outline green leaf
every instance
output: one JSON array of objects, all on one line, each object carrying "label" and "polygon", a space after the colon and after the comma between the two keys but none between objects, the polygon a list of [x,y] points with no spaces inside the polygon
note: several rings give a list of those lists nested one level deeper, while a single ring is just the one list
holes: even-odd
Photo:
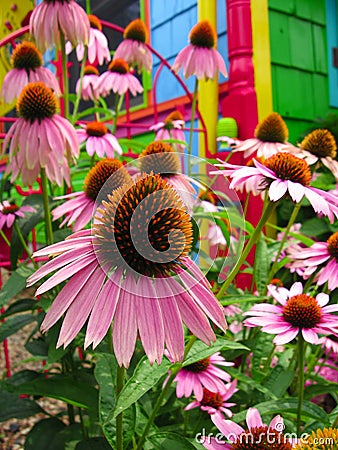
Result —
[{"label": "green leaf", "polygon": [[244,303],[248,303],[252,302],[257,303],[264,300],[267,300],[268,296],[257,296],[249,294],[248,295],[244,294],[239,294],[236,296],[230,295],[226,295],[223,297],[221,302],[224,306],[228,305]]},{"label": "green leaf", "polygon": [[112,447],[109,444],[105,438],[101,437],[94,437],[85,441],[81,441],[76,445],[75,450],[111,450]]},{"label": "green leaf", "polygon": [[295,371],[289,370],[285,370],[283,366],[277,365],[272,370],[269,376],[265,378],[262,382],[263,385],[269,389],[277,396],[275,397],[281,398],[286,392],[286,391],[291,384],[294,378]]},{"label": "green leaf", "polygon": [[328,394],[330,393],[337,394],[338,390],[338,385],[337,383],[334,383],[330,384],[319,384],[311,385],[305,388],[304,393],[304,398],[309,399],[322,394]]},{"label": "green leaf", "polygon": [[241,382],[245,385],[249,386],[253,389],[255,389],[264,394],[269,398],[271,398],[275,400],[277,398],[271,391],[271,390],[262,385],[258,382],[254,380],[246,375],[240,372],[236,369],[232,367],[227,367],[226,370],[231,376],[232,378],[236,379]]},{"label": "green leaf", "polygon": [[11,276],[9,277],[7,281],[2,287],[0,294],[0,307],[4,306],[5,304],[24,289],[26,288],[26,281],[28,277],[32,274],[34,270],[30,267],[24,266],[20,266],[16,271],[12,272]]},{"label": "green leaf", "polygon": [[257,242],[256,246],[255,261],[255,277],[256,287],[259,293],[262,294],[265,292],[267,284],[270,264],[270,258],[268,258],[268,251],[265,239],[261,235],[261,239]]},{"label": "green leaf", "polygon": [[97,359],[96,364],[94,372],[95,377],[99,385],[99,403],[100,419],[101,423],[106,422],[107,418],[114,408],[116,401],[115,396],[116,376],[116,372],[117,364],[116,359],[113,355],[106,353],[97,353]]},{"label": "green leaf", "polygon": [[0,319],[2,319],[18,313],[27,311],[31,311],[37,308],[38,307],[38,303],[36,299],[24,298],[12,303],[11,304],[6,310],[3,314],[0,315]]},{"label": "green leaf", "polygon": [[17,315],[9,318],[4,322],[0,324],[0,342],[1,342],[8,337],[14,334],[22,328],[28,324],[36,320],[36,319],[33,315],[29,314],[30,315],[27,314],[23,315]]},{"label": "green leaf", "polygon": [[170,364],[169,361],[163,361],[161,365],[154,364],[152,367],[145,355],[140,361],[135,369],[133,376],[129,379],[118,397],[116,405],[111,419],[115,419],[117,415],[122,412],[137,401],[141,397],[153,387],[154,387],[161,378],[167,373],[170,368]]},{"label": "green leaf", "polygon": [[202,359],[206,358],[215,353],[222,350],[230,350],[228,349],[235,350],[240,349],[249,351],[249,348],[240,343],[223,338],[219,337],[216,342],[208,346],[200,341],[196,341],[192,347],[188,355],[188,358],[184,361],[183,366],[189,365]]},{"label": "green leaf", "polygon": [[153,446],[145,445],[145,450],[152,449],[171,450],[175,449],[176,450],[196,450],[196,448],[189,440],[184,437],[172,432],[160,432],[149,436],[147,439]]},{"label": "green leaf", "polygon": [[[272,401],[260,403],[254,406],[259,410],[261,415],[266,415],[264,414],[273,415],[277,414],[288,413],[297,414],[298,400],[297,398],[292,398],[288,399],[281,399],[276,401]],[[319,421],[325,426],[329,426],[329,417],[327,413],[321,408],[315,404],[304,400],[302,407],[302,418],[308,417]],[[233,420],[238,423],[245,420],[247,409],[233,416]]]},{"label": "green leaf", "polygon": [[28,434],[26,438],[24,446],[24,450],[60,450],[65,447],[63,447],[62,443],[58,437],[59,432],[66,428],[66,425],[61,421],[54,417],[46,419],[43,419],[34,425],[34,426]]},{"label": "green leaf", "polygon": [[141,151],[144,150],[147,145],[146,143],[139,140],[133,139],[119,138],[119,143],[121,146],[123,145],[133,150],[137,151],[137,150]]},{"label": "green leaf", "polygon": [[17,394],[7,392],[3,390],[0,390],[0,402],[1,406],[0,411],[0,422],[3,422],[12,418],[16,418],[21,419],[40,413],[44,412],[42,408],[37,404],[33,401],[27,398],[20,398]]}]

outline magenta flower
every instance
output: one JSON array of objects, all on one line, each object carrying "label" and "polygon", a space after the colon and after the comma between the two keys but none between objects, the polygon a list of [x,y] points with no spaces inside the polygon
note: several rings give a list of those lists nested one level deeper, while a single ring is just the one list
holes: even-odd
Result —
[{"label": "magenta flower", "polygon": [[[214,393],[224,391],[225,385],[222,380],[229,382],[231,377],[227,372],[217,367],[217,365],[230,367],[234,365],[234,363],[225,361],[224,357],[220,355],[220,351],[209,357],[185,366],[179,370],[174,380],[177,384],[176,391],[177,398],[188,397],[194,394],[197,400],[201,401],[203,397],[203,387]],[[172,360],[171,356],[168,357]]]},{"label": "magenta flower", "polygon": [[129,70],[128,64],[124,60],[119,58],[120,59],[114,59],[110,64],[107,71],[102,74],[99,79],[98,86],[98,90],[101,96],[106,97],[111,92],[118,93],[116,94],[123,95],[129,90],[133,96],[135,96],[143,92],[143,88],[139,81]]},{"label": "magenta flower", "polygon": [[252,316],[244,321],[245,326],[250,327],[261,326],[263,332],[271,334],[277,334],[273,341],[275,344],[280,345],[290,342],[301,332],[304,340],[312,344],[318,344],[318,334],[323,334],[325,335],[338,333],[338,317],[329,313],[338,311],[338,304],[326,306],[329,301],[329,296],[324,293],[320,293],[314,298],[307,294],[303,294],[303,286],[299,281],[292,285],[290,291],[283,287],[277,287],[274,285],[269,285],[269,292],[282,306],[263,303],[254,305],[251,309],[243,314],[245,316]]},{"label": "magenta flower", "polygon": [[304,279],[309,278],[314,272],[318,270],[318,272],[315,276],[314,280],[318,285],[322,285],[327,282],[329,290],[333,290],[338,287],[338,232],[336,232],[325,242],[316,242],[309,248],[302,248],[302,252],[294,252],[289,256],[291,259],[291,266],[296,269],[301,268],[303,269],[302,275]]},{"label": "magenta flower", "polygon": [[41,326],[43,331],[48,330],[65,314],[57,344],[67,346],[77,335],[88,320],[84,348],[92,344],[96,348],[112,325],[112,335],[114,351],[119,364],[128,367],[134,351],[136,340],[139,336],[150,362],[161,363],[165,344],[174,361],[182,360],[184,353],[184,336],[183,323],[199,338],[208,344],[216,338],[207,318],[224,330],[226,326],[224,314],[221,306],[211,291],[207,281],[197,265],[187,256],[192,243],[192,224],[186,209],[174,190],[158,174],[140,178],[133,184],[126,184],[111,193],[96,214],[92,230],[78,231],[62,242],[50,246],[36,252],[35,256],[58,255],[35,272],[28,280],[29,287],[53,271],[57,272],[38,288],[36,295],[41,294],[69,279],[56,297]]},{"label": "magenta flower", "polygon": [[88,17],[85,11],[73,0],[52,0],[43,0],[40,4],[35,7],[30,18],[30,33],[35,39],[38,48],[43,52],[55,45],[57,48],[61,48],[61,32],[63,33],[64,39],[70,41],[73,47],[77,46],[80,42],[87,46],[89,39],[89,32],[90,26]]},{"label": "magenta flower", "polygon": [[[219,434],[216,438],[207,437],[202,444],[208,450],[231,450],[263,448],[271,448],[272,441],[274,450],[292,450],[294,441],[281,433],[284,429],[284,422],[282,417],[278,415],[273,418],[268,426],[264,424],[257,408],[249,408],[247,412],[246,421],[248,429],[246,430],[236,423],[229,420],[224,420],[218,413],[211,416],[213,422],[223,435],[223,439]],[[226,443],[226,439],[232,443]]]},{"label": "magenta flower", "polygon": [[0,229],[1,231],[4,227],[11,228],[16,218],[23,218],[26,212],[37,212],[34,208],[30,206],[22,206],[20,207],[5,200],[0,204]]},{"label": "magenta flower", "polygon": [[233,165],[225,162],[218,165],[226,168],[226,170],[215,172],[211,172],[211,174],[221,174],[226,175],[232,178],[230,185],[231,189],[244,189],[251,191],[255,194],[260,191],[268,190],[268,194],[271,201],[275,202],[288,195],[294,202],[299,203],[306,197],[312,206],[316,213],[321,213],[329,218],[332,223],[335,215],[338,219],[338,202],[336,197],[330,193],[310,186],[311,176],[311,172],[307,163],[303,160],[289,153],[282,152],[274,155],[266,160],[262,164],[254,159],[254,167]]},{"label": "magenta flower", "polygon": [[192,75],[196,75],[197,79],[214,79],[219,71],[226,77],[227,76],[227,72],[223,58],[218,51],[214,48],[216,43],[216,34],[210,22],[205,20],[196,24],[191,30],[189,35],[190,45],[181,50],[177,56],[172,67],[173,71],[178,72],[182,67],[185,78],[189,78]]},{"label": "magenta flower", "polygon": [[114,54],[114,59],[123,59],[130,65],[137,65],[139,72],[143,69],[150,73],[152,66],[152,56],[151,52],[146,44],[148,37],[147,29],[143,21],[139,19],[135,19],[129,23],[124,32],[124,39],[118,46]]},{"label": "magenta flower", "polygon": [[86,150],[89,156],[96,154],[101,158],[106,156],[109,158],[114,158],[115,152],[121,155],[122,153],[122,149],[115,136],[110,133],[105,125],[101,122],[94,121],[86,124],[87,125],[80,125],[82,128],[76,130],[79,143],[86,142]]},{"label": "magenta flower", "polygon": [[47,177],[52,183],[56,183],[61,186],[64,179],[69,185],[69,168],[68,163],[79,156],[79,147],[75,131],[69,121],[56,114],[57,100],[53,92],[42,82],[29,83],[22,92],[17,103],[17,111],[20,117],[12,126],[8,132],[3,144],[4,152],[10,142],[10,149],[9,155],[10,161],[5,173],[13,172],[10,180],[14,181],[21,173],[23,185],[30,185],[34,183],[42,168],[45,168]]},{"label": "magenta flower", "polygon": [[234,393],[238,391],[237,386],[237,380],[235,380],[230,383],[227,383],[224,387],[222,391],[216,392],[212,392],[205,388],[203,390],[203,396],[200,401],[196,400],[187,405],[184,409],[189,410],[197,407],[211,415],[218,414],[223,417],[222,413],[231,418],[233,414],[229,408],[236,405],[235,403],[231,403],[227,402],[233,395]]},{"label": "magenta flower", "polygon": [[53,220],[56,220],[65,215],[67,216],[60,225],[60,227],[66,224],[69,226],[74,223],[73,230],[78,231],[84,228],[92,219],[95,212],[96,200],[103,187],[107,188],[109,185],[109,191],[116,189],[125,183],[130,182],[131,177],[121,162],[115,159],[106,158],[98,162],[88,173],[84,181],[84,190],[80,192],[76,192],[54,198],[57,200],[61,199],[66,200],[63,204],[55,208],[52,212]]},{"label": "magenta flower", "polygon": [[318,343],[322,345],[323,348],[325,348],[327,354],[328,353],[332,352],[338,355],[338,340],[335,336],[331,335],[329,336],[324,336],[319,339]]},{"label": "magenta flower", "polygon": [[[163,122],[159,122],[151,126],[150,129],[156,132],[155,141],[172,139],[179,140],[186,142],[185,134],[183,130],[185,123],[184,119],[182,115],[179,111],[174,111],[169,114]],[[185,145],[183,144],[171,143],[174,149],[180,152],[184,152]]]},{"label": "magenta flower", "polygon": [[[98,87],[99,77],[99,73],[96,67],[87,64],[84,71],[84,75],[82,80],[82,84],[81,97],[86,101],[91,100],[95,102],[99,99],[100,93]],[[80,78],[76,84],[75,90],[77,95],[80,88]]]},{"label": "magenta flower", "polygon": [[26,85],[31,82],[37,82],[41,81],[51,88],[57,96],[61,95],[59,84],[54,74],[48,69],[42,66],[43,61],[41,53],[38,50],[31,42],[23,42],[17,45],[12,54],[11,61],[13,68],[6,75],[3,82],[2,91],[2,96],[5,103],[10,103],[19,96]]}]

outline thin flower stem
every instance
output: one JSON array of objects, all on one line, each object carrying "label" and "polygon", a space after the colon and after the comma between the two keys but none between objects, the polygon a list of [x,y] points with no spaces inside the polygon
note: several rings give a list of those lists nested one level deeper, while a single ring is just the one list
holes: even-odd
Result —
[{"label": "thin flower stem", "polygon": [[10,242],[3,231],[0,228],[0,235],[3,239],[8,247],[11,247],[11,243]]},{"label": "thin flower stem", "polygon": [[224,293],[236,276],[249,253],[255,243],[256,243],[261,231],[271,215],[276,208],[278,202],[270,202],[267,206],[261,218],[249,240],[241,255],[230,274],[228,276],[224,283],[222,284],[220,289],[216,296],[218,299],[222,298]]},{"label": "thin flower stem", "polygon": [[47,180],[46,173],[44,168],[41,168],[41,173],[40,171],[41,176],[42,192],[44,209],[45,223],[46,230],[47,244],[50,245],[53,243],[53,235],[51,217],[49,205],[48,191],[47,184]]},{"label": "thin flower stem", "polygon": [[79,80],[79,85],[76,99],[72,116],[72,123],[75,124],[76,122],[76,117],[80,103],[82,92],[83,79],[86,62],[87,58],[88,48],[89,47],[85,46],[84,54],[81,65]]},{"label": "thin flower stem", "polygon": [[193,130],[194,126],[195,115],[198,89],[198,80],[196,77],[195,81],[195,85],[193,94],[193,98],[191,108],[191,114],[190,127],[189,136],[188,157],[188,175],[190,175],[191,168],[190,167],[190,157],[192,153]]},{"label": "thin flower stem", "polygon": [[91,0],[86,0],[86,11],[87,15],[91,14]]},{"label": "thin flower stem", "polygon": [[294,223],[295,221],[301,206],[301,202],[295,204],[295,206],[291,215],[288,223],[283,235],[283,237],[280,243],[277,254],[275,258],[275,260],[272,266],[268,277],[268,281],[272,281],[271,280],[277,271],[276,268],[278,264],[278,260],[283,249],[284,245],[286,241],[291,227]]},{"label": "thin flower stem", "polygon": [[33,258],[31,252],[28,247],[26,242],[16,221],[15,219],[14,224],[14,228],[17,234],[23,248],[27,254],[29,258],[33,264],[35,268],[38,268],[38,264],[36,262]]},{"label": "thin flower stem", "polygon": [[63,88],[64,110],[64,117],[68,119],[69,117],[69,88],[68,77],[67,58],[65,46],[65,37],[62,31],[63,30],[59,30],[60,34],[61,51],[62,61],[62,72]]},{"label": "thin flower stem", "polygon": [[[116,450],[123,450],[123,413],[120,413],[116,418]],[[118,396],[122,390],[124,385],[125,375],[125,368],[123,367],[117,366],[116,377],[116,397],[119,397]]]},{"label": "thin flower stem", "polygon": [[304,361],[305,345],[304,339],[301,333],[299,333],[298,338],[298,376],[299,386],[298,397],[297,420],[297,435],[300,436],[301,421],[301,417],[303,401],[304,397]]}]

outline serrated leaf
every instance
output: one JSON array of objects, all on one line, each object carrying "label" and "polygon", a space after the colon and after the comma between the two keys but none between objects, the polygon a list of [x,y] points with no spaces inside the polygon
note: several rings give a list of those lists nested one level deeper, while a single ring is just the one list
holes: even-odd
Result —
[{"label": "serrated leaf", "polygon": [[170,363],[167,361],[163,361],[161,365],[154,364],[152,367],[145,355],[140,361],[135,369],[133,376],[129,379],[120,394],[117,400],[116,406],[112,415],[111,419],[115,419],[117,415],[122,412],[134,403],[147,392],[156,385],[159,380],[167,373],[170,368]]},{"label": "serrated leaf", "polygon": [[34,270],[30,267],[24,266],[20,266],[17,270],[13,272],[6,282],[2,287],[0,294],[0,307],[4,306],[8,301],[12,299],[15,295],[19,294],[22,290],[26,288],[26,281],[28,277],[32,274]]},{"label": "serrated leaf", "polygon": [[0,342],[1,342],[8,337],[14,334],[20,330],[25,326],[30,323],[36,320],[36,318],[32,315],[24,314],[26,315],[18,315],[11,317],[10,317],[4,322],[0,324]]},{"label": "serrated leaf", "polygon": [[189,365],[202,359],[206,358],[215,353],[222,350],[232,350],[236,349],[245,350],[249,351],[249,348],[240,343],[223,338],[219,337],[215,343],[213,343],[209,346],[200,341],[196,341],[192,347],[188,355],[188,358],[184,361],[183,366]]}]

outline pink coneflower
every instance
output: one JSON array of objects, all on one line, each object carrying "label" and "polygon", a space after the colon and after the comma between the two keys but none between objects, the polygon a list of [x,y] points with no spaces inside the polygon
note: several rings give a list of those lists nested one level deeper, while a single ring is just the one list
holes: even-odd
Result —
[{"label": "pink coneflower", "polygon": [[66,200],[63,204],[55,208],[52,212],[53,220],[56,220],[65,215],[67,216],[60,225],[60,227],[66,224],[69,226],[74,223],[73,230],[78,231],[84,228],[91,220],[95,212],[95,206],[97,197],[103,188],[107,189],[109,187],[109,193],[126,183],[131,181],[131,177],[121,162],[115,159],[105,158],[97,163],[88,173],[84,181],[84,190],[80,192],[76,192],[55,198],[57,200],[62,199]]},{"label": "pink coneflower", "polygon": [[119,58],[113,60],[108,67],[108,71],[105,72],[100,76],[98,84],[98,88],[100,95],[104,97],[108,95],[111,91],[120,95],[124,94],[129,90],[133,96],[135,96],[143,92],[143,88],[139,81],[129,70],[128,64],[123,59]]},{"label": "pink coneflower", "polygon": [[93,121],[95,122],[90,122],[85,125],[80,125],[82,128],[76,130],[79,143],[86,142],[86,150],[89,156],[96,154],[101,158],[106,157],[110,158],[114,158],[115,152],[121,155],[122,153],[122,149],[115,136],[109,132],[107,127],[101,122]]},{"label": "pink coneflower", "polygon": [[334,216],[338,217],[338,202],[336,197],[330,193],[310,186],[311,178],[311,172],[307,163],[302,159],[298,158],[294,155],[282,152],[274,155],[266,160],[262,164],[254,159],[254,167],[234,165],[225,162],[218,165],[226,168],[226,170],[215,172],[211,172],[211,174],[222,174],[230,176],[232,179],[230,186],[231,190],[235,188],[240,189],[246,188],[247,191],[251,190],[256,194],[258,190],[263,191],[268,190],[268,194],[271,201],[275,202],[288,195],[294,202],[299,203],[305,196],[312,206],[316,213],[321,213],[329,218],[332,223],[334,220]]},{"label": "pink coneflower", "polygon": [[338,287],[338,232],[336,232],[330,236],[326,242],[316,242],[309,248],[302,248],[302,252],[292,252],[289,256],[291,260],[291,266],[294,268],[303,268],[302,275],[304,279],[309,278],[314,272],[318,270],[318,272],[315,276],[314,280],[318,285],[322,285],[327,282],[329,290],[333,290]]},{"label": "pink coneflower", "polygon": [[254,154],[259,158],[267,159],[281,151],[290,150],[291,144],[287,142],[288,136],[288,129],[282,117],[277,113],[273,112],[260,122],[257,126],[254,133],[254,138],[247,139],[243,141],[239,141],[235,142],[235,148],[233,149],[234,153],[239,151],[244,153],[244,157],[248,157]]},{"label": "pink coneflower", "polygon": [[144,23],[141,19],[135,19],[129,23],[125,30],[123,35],[124,39],[118,46],[114,54],[114,59],[123,59],[130,65],[136,65],[139,71],[143,69],[150,73],[152,66],[152,56],[151,52],[147,46],[146,43],[148,39],[148,34],[147,29]]},{"label": "pink coneflower", "polygon": [[[231,377],[227,372],[215,366],[222,366],[229,367],[234,365],[234,363],[225,361],[224,357],[220,355],[220,351],[208,357],[186,366],[179,370],[174,380],[177,384],[176,389],[176,394],[178,398],[189,397],[194,394],[197,400],[201,401],[203,397],[203,388],[205,388],[212,392],[217,392],[224,391],[225,387],[223,380],[229,382]],[[170,356],[169,359],[173,359]]]},{"label": "pink coneflower", "polygon": [[325,129],[316,129],[307,135],[299,145],[299,148],[295,150],[298,157],[304,158],[309,165],[319,163],[328,168],[338,181],[338,163],[335,159],[337,152],[337,147],[335,139],[331,132]]},{"label": "pink coneflower", "polygon": [[242,314],[246,316],[252,316],[244,321],[244,324],[249,327],[261,326],[263,332],[271,334],[277,334],[273,341],[275,344],[280,345],[290,342],[301,332],[304,340],[312,344],[318,344],[318,334],[323,334],[325,335],[338,333],[338,317],[329,313],[338,311],[338,304],[326,306],[329,301],[329,295],[322,293],[318,294],[315,298],[307,294],[303,294],[303,286],[299,281],[292,285],[290,291],[283,287],[269,286],[269,292],[280,305],[262,304],[255,305],[248,311]]},{"label": "pink coneflower", "polygon": [[[186,142],[185,134],[183,130],[185,123],[184,119],[182,115],[179,111],[174,111],[169,114],[163,122],[159,122],[151,126],[150,129],[156,132],[155,141],[160,140],[166,140],[171,139],[180,140]],[[186,145],[173,143],[172,145],[175,150],[183,152]]]},{"label": "pink coneflower", "polygon": [[222,413],[231,418],[233,414],[229,408],[236,405],[235,403],[231,403],[227,402],[233,395],[234,393],[238,391],[237,386],[237,380],[235,380],[230,383],[227,383],[224,387],[222,391],[216,392],[212,392],[205,388],[203,390],[203,396],[200,401],[196,400],[187,405],[184,409],[186,410],[190,410],[197,407],[211,415],[218,414],[223,417]]},{"label": "pink coneflower", "polygon": [[16,218],[23,218],[27,212],[37,212],[34,208],[30,206],[22,206],[20,207],[17,205],[4,200],[0,205],[0,229],[1,231],[4,227],[11,228]]},{"label": "pink coneflower", "polygon": [[329,335],[331,336],[325,336],[320,338],[318,342],[318,343],[322,345],[326,352],[327,353],[333,352],[334,353],[338,356],[338,338],[333,335]]},{"label": "pink coneflower", "polygon": [[189,210],[194,206],[195,202],[194,196],[196,192],[189,179],[186,175],[182,174],[180,156],[173,149],[170,144],[163,141],[154,141],[148,145],[140,154],[138,159],[140,172],[160,174],[167,181],[176,189]]},{"label": "pink coneflower", "polygon": [[203,20],[196,24],[191,30],[189,35],[190,45],[181,50],[177,56],[172,67],[173,71],[178,72],[182,67],[185,78],[189,78],[192,75],[196,75],[197,79],[214,79],[219,71],[226,77],[227,76],[227,72],[223,58],[218,51],[214,48],[216,44],[216,34],[214,29],[209,21]]},{"label": "pink coneflower", "polygon": [[137,336],[139,336],[150,362],[161,363],[165,344],[174,361],[182,360],[184,353],[184,339],[183,322],[199,338],[208,344],[216,338],[207,317],[223,330],[227,327],[223,310],[208,286],[208,282],[196,264],[187,256],[192,242],[192,225],[190,217],[175,190],[157,174],[137,179],[133,185],[127,184],[113,192],[98,210],[93,228],[75,233],[64,241],[37,251],[34,256],[58,255],[43,266],[29,278],[28,285],[32,285],[53,271],[58,271],[40,286],[36,293],[41,294],[69,279],[55,299],[42,324],[42,331],[48,330],[65,314],[57,345],[67,346],[76,336],[88,320],[84,347],[99,345],[112,324],[112,335],[114,351],[119,364],[128,367],[133,354]]},{"label": "pink coneflower", "polygon": [[43,62],[41,53],[38,50],[32,43],[25,41],[15,47],[11,59],[11,63],[13,67],[6,75],[3,82],[2,91],[2,96],[5,103],[10,103],[19,96],[26,85],[30,82],[36,82],[41,81],[51,88],[57,96],[61,95],[59,84],[54,74],[48,69],[42,66]]},{"label": "pink coneflower", "polygon": [[77,158],[79,154],[79,147],[75,130],[68,120],[56,114],[57,102],[55,94],[42,82],[28,84],[22,92],[17,103],[17,112],[20,117],[12,126],[8,132],[3,144],[4,152],[10,141],[10,162],[6,172],[12,171],[12,182],[21,172],[23,185],[32,185],[40,173],[41,168],[45,168],[47,177],[52,183],[56,183],[61,186],[64,179],[69,184],[69,168],[67,162]]},{"label": "pink coneflower", "polygon": [[[84,71],[84,75],[82,80],[82,84],[81,97],[86,101],[91,100],[95,102],[99,99],[100,93],[98,87],[99,77],[99,73],[97,68],[91,65],[87,65]],[[80,87],[80,80],[78,80],[76,84],[76,88],[75,88],[77,95]]]},{"label": "pink coneflower", "polygon": [[[90,64],[96,64],[101,65],[110,61],[111,57],[108,44],[108,40],[102,31],[102,26],[100,21],[98,17],[90,14],[88,17],[90,24],[90,28],[88,48],[87,58]],[[84,53],[85,47],[83,43],[79,43],[76,48],[76,53],[78,61],[82,61],[84,57]],[[70,42],[67,42],[67,53],[70,53],[72,49]]]},{"label": "pink coneflower", "polygon": [[43,52],[55,45],[58,49],[62,45],[60,34],[63,33],[64,39],[70,41],[73,47],[77,46],[80,42],[87,46],[89,39],[89,32],[90,26],[87,14],[74,0],[43,0],[40,4],[35,7],[30,18],[30,33],[35,39],[38,48]]},{"label": "pink coneflower", "polygon": [[[284,422],[282,417],[278,415],[273,418],[268,427],[262,420],[259,411],[255,408],[249,408],[247,412],[246,419],[248,429],[246,430],[236,423],[229,420],[224,420],[220,415],[216,414],[211,416],[213,422],[223,435],[224,439],[207,437],[205,442],[201,442],[207,450],[244,450],[248,449],[253,450],[258,449],[291,450],[293,447],[293,440],[282,434],[284,428]],[[226,443],[225,438],[232,443]]]}]

